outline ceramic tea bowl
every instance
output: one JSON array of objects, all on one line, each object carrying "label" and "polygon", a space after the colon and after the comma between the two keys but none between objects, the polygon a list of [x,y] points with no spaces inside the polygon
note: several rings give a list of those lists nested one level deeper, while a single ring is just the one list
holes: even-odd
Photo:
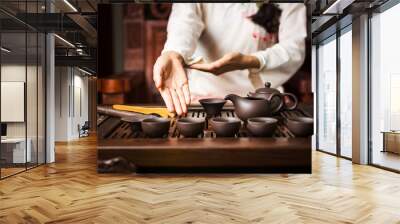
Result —
[{"label": "ceramic tea bowl", "polygon": [[290,131],[297,137],[304,137],[311,136],[313,133],[313,119],[309,117],[298,117],[296,118],[292,118],[288,120],[287,125]]},{"label": "ceramic tea bowl", "polygon": [[159,138],[163,137],[168,134],[169,129],[170,125],[170,119],[164,118],[147,118],[143,120],[142,119],[141,125],[142,129],[146,136],[153,138]]},{"label": "ceramic tea bowl", "polygon": [[225,99],[215,98],[210,98],[206,99],[203,99],[199,100],[200,105],[201,104],[205,111],[207,115],[207,117],[213,117],[219,114],[220,114],[221,111],[226,102],[226,100]]},{"label": "ceramic tea bowl", "polygon": [[204,119],[196,118],[181,118],[177,120],[177,128],[180,134],[184,136],[184,137],[191,138],[197,137],[204,132],[203,131],[205,125],[205,121]]},{"label": "ceramic tea bowl", "polygon": [[241,120],[237,118],[230,117],[228,118],[217,117],[211,119],[210,122],[212,128],[218,137],[233,137],[239,132],[241,125]]},{"label": "ceramic tea bowl", "polygon": [[266,117],[257,117],[253,118],[249,118],[247,121],[247,125],[246,127],[249,132],[250,132],[251,136],[258,137],[271,137],[274,133],[276,129],[278,120],[274,118]]}]

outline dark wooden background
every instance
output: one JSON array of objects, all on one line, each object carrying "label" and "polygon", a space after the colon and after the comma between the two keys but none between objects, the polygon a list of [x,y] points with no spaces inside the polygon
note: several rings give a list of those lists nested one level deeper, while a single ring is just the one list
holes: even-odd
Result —
[{"label": "dark wooden background", "polygon": [[[113,34],[112,11],[112,4],[99,4],[98,29],[98,91],[98,104],[141,104],[145,103],[154,104],[163,103],[153,84],[152,77],[153,66],[157,57],[159,56],[163,48],[166,38],[166,27],[171,8],[171,4],[127,4],[123,6],[123,34],[122,39],[123,43],[123,71],[117,73],[114,71],[115,63],[113,50],[115,39]],[[309,38],[307,40],[307,54],[305,62],[299,71],[284,85],[286,92],[291,92],[297,95],[302,103],[311,104],[313,99],[311,89],[311,42]]]}]

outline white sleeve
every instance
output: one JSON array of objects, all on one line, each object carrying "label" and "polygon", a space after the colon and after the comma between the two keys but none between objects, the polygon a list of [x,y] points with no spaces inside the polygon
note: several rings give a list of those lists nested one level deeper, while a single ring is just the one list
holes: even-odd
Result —
[{"label": "white sleeve", "polygon": [[285,83],[303,64],[305,56],[305,40],[307,36],[307,16],[305,4],[299,4],[289,3],[287,4],[281,4],[282,8],[282,13],[280,21],[279,34],[279,41],[280,42],[265,50],[259,51],[253,54],[260,60],[260,64],[264,66],[259,72],[259,73],[263,82],[270,81],[274,87],[278,87]]},{"label": "white sleeve", "polygon": [[202,18],[202,11],[200,3],[173,3],[172,10],[168,21],[167,30],[167,40],[165,44],[162,52],[169,51],[174,51],[180,54],[184,58],[185,62],[188,62],[196,49],[196,45],[201,34],[204,28],[204,24]]}]

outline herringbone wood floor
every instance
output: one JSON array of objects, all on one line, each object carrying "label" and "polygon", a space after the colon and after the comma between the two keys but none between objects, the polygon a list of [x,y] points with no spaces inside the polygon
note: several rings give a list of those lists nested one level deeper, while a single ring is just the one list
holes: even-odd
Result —
[{"label": "herringbone wood floor", "polygon": [[218,224],[231,223],[385,223],[400,223],[400,175],[375,168],[366,166],[353,165],[348,161],[318,152],[313,153],[313,175],[221,175],[162,175],[96,174],[96,142],[94,138],[86,138],[85,140],[61,144],[57,144],[57,163],[43,166],[19,175],[0,181],[0,223],[159,223],[214,223]]}]

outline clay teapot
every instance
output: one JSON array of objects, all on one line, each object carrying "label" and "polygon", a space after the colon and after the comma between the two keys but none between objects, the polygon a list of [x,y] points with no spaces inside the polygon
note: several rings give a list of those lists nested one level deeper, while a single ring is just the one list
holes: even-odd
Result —
[{"label": "clay teapot", "polygon": [[[298,103],[298,99],[297,98],[294,94],[290,93],[281,93],[278,89],[272,88],[271,89],[271,85],[270,81],[265,83],[265,88],[260,88],[255,91],[255,93],[249,93],[248,96],[253,97],[259,98],[270,99],[272,104],[272,107],[280,107],[278,111],[281,109],[292,110],[293,110],[297,107]],[[284,98],[285,96],[290,97],[292,102],[293,100],[293,105],[287,105],[285,102]],[[274,95],[279,95],[282,97],[274,97],[273,99],[270,97]]]},{"label": "clay teapot", "polygon": [[[281,97],[281,95],[273,94],[272,93],[269,99],[254,97],[242,97],[235,94],[230,94],[225,97],[226,100],[231,100],[234,105],[236,115],[242,120],[245,121],[249,118],[256,117],[268,117],[279,111],[283,105],[273,107],[271,101],[273,99],[277,97]],[[279,101],[282,102],[284,101]]]}]

